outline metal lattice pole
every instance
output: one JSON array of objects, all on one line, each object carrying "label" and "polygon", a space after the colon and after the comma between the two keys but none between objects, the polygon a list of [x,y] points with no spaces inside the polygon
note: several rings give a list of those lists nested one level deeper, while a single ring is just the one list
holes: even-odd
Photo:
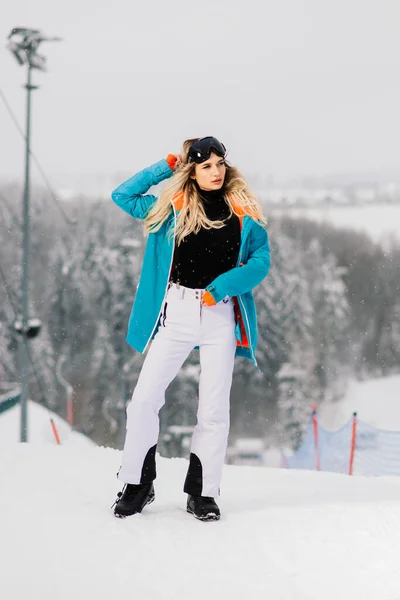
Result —
[{"label": "metal lattice pole", "polygon": [[26,115],[26,134],[25,157],[25,173],[23,203],[23,227],[22,262],[22,279],[21,284],[22,296],[21,300],[22,310],[22,333],[19,339],[20,351],[19,350],[20,362],[21,406],[20,438],[21,442],[27,442],[28,420],[27,408],[28,398],[28,373],[29,365],[26,346],[28,340],[25,333],[28,327],[29,311],[29,268],[30,246],[30,152],[31,130],[31,91],[37,87],[32,85],[32,68],[30,62],[28,62],[27,69],[27,82],[26,87],[27,92]]},{"label": "metal lattice pole", "polygon": [[28,417],[27,410],[28,400],[29,362],[28,341],[39,334],[41,327],[41,322],[37,319],[30,319],[29,314],[29,269],[30,247],[30,162],[31,122],[31,92],[38,87],[32,85],[32,69],[45,70],[45,57],[37,52],[40,44],[44,41],[58,41],[60,38],[51,38],[44,36],[39,30],[19,27],[13,29],[8,37],[8,47],[20,65],[27,65],[27,82],[25,86],[27,91],[26,122],[25,171],[23,203],[22,262],[21,297],[21,318],[14,323],[14,328],[20,334],[18,348],[19,368],[21,388],[21,409],[20,438],[21,442],[28,442]]}]

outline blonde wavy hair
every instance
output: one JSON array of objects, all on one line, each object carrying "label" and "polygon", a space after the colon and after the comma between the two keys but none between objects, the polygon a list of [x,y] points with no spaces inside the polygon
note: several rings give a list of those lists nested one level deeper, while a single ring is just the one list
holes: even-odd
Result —
[{"label": "blonde wavy hair", "polygon": [[[178,167],[147,216],[144,222],[145,232],[149,234],[157,232],[170,215],[173,201],[179,194],[183,192],[183,206],[178,215],[175,229],[175,236],[178,246],[185,237],[191,233],[198,233],[201,228],[222,228],[225,221],[212,221],[208,219],[205,213],[198,188],[194,178],[196,163],[192,162],[187,163],[188,152],[192,144],[200,138],[193,138],[185,141],[183,145],[182,162]],[[247,214],[264,225],[268,222],[263,214],[262,209],[256,197],[251,193],[245,180],[236,167],[226,162],[226,172],[223,189],[224,196],[230,209],[230,213]],[[173,230],[170,235],[174,235]]]}]

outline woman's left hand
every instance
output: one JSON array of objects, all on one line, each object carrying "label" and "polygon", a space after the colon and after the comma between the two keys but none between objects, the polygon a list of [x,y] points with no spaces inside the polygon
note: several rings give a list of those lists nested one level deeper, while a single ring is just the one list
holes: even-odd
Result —
[{"label": "woman's left hand", "polygon": [[216,302],[213,297],[209,291],[205,291],[201,299],[201,304],[204,306],[212,306],[216,305]]}]

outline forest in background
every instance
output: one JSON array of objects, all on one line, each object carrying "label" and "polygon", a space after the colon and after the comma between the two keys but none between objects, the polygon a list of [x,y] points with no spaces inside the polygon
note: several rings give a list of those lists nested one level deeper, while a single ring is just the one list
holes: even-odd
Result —
[{"label": "forest in background", "polygon": [[[260,372],[246,359],[236,359],[231,401],[231,440],[241,436],[262,436],[268,445],[297,447],[305,430],[313,403],[334,402],[342,397],[349,379],[400,373],[400,246],[395,240],[387,241],[385,247],[372,241],[367,235],[288,216],[276,218],[266,208],[271,248],[271,269],[269,275],[255,290],[259,330],[257,356]],[[74,389],[74,425],[99,444],[120,448],[123,440],[125,423],[124,408],[131,395],[144,358],[125,343],[126,328],[139,277],[145,242],[142,224],[129,217],[109,201],[90,201],[78,197],[62,205],[75,224],[69,224],[49,201],[46,192],[36,189],[32,199],[31,263],[31,315],[44,321],[41,335],[31,342],[30,397],[65,417],[66,411],[65,379]],[[5,278],[0,284],[0,357],[3,381],[18,381],[17,334],[13,327],[19,302],[21,245],[20,189],[11,186],[0,189],[0,265]],[[197,351],[193,351],[167,392],[166,407],[162,410],[161,433],[165,432],[167,425],[195,425],[199,366]]]}]

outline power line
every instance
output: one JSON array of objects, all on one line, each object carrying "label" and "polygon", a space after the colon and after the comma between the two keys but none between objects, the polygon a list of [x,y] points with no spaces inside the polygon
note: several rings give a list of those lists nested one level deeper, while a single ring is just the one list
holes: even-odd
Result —
[{"label": "power line", "polygon": [[[22,224],[19,218],[15,213],[8,200],[0,190],[0,199],[4,202],[8,209],[15,226],[16,225],[22,232]],[[38,255],[43,267],[46,269],[48,268],[47,265],[46,260],[41,252],[36,248],[37,255]]]},{"label": "power line", "polygon": [[[55,203],[67,224],[73,225],[77,224],[77,220],[71,220],[64,211],[48,179],[35,154],[30,149],[29,153],[36,165],[46,185],[52,199]],[[22,138],[26,141],[26,137],[12,109],[5,96],[4,92],[0,88],[0,95],[11,119]],[[28,346],[26,338],[24,338],[24,343],[30,363],[38,385],[40,389],[47,407],[49,409],[44,393],[44,391],[34,366],[29,346]],[[8,208],[11,216],[21,231],[22,229],[22,224],[20,220],[12,209],[8,201],[1,192],[0,196],[3,200]],[[13,303],[3,271],[1,271],[1,278],[6,289],[8,298],[16,319],[17,313]],[[42,264],[42,265],[46,267],[45,260],[39,251],[38,254]]]},{"label": "power line", "polygon": [[[62,215],[64,219],[68,224],[73,225],[77,223],[77,221],[72,219],[66,214],[59,201],[55,192],[50,183],[35,154],[30,150],[30,155],[34,161],[43,179],[52,199],[55,203],[57,207]],[[0,95],[8,112],[10,117],[22,138],[26,141],[26,137],[22,129],[19,124],[17,119],[2,90],[0,88]]]}]

